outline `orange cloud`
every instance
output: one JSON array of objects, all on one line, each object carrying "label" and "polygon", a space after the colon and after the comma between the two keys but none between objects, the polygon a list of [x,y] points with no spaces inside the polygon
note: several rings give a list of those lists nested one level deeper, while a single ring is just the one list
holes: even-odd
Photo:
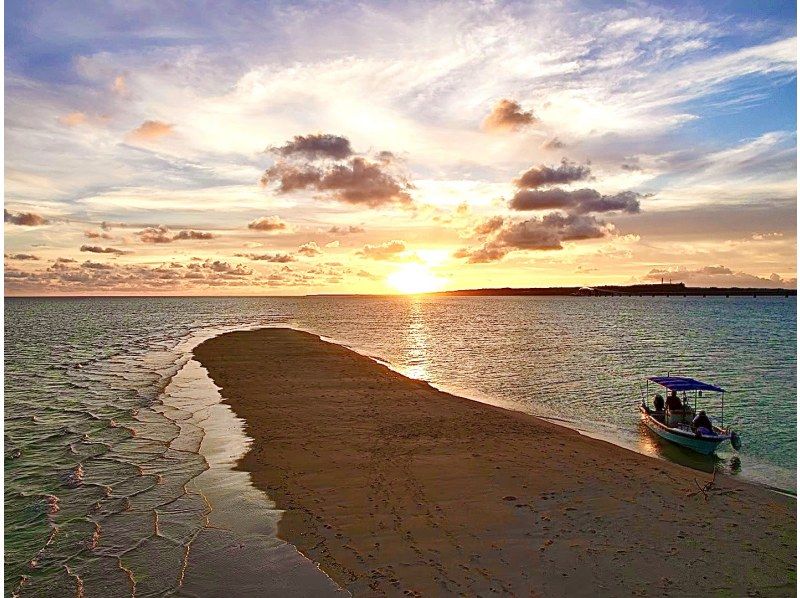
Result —
[{"label": "orange cloud", "polygon": [[154,140],[172,134],[174,128],[172,124],[154,120],[146,120],[138,127],[129,133],[129,137],[135,140],[142,141],[147,141]]},{"label": "orange cloud", "polygon": [[312,241],[304,244],[299,247],[297,253],[298,253],[307,257],[313,257],[319,255],[323,253],[317,244],[317,243]]},{"label": "orange cloud", "polygon": [[264,232],[273,232],[287,229],[287,224],[277,216],[259,217],[248,224],[248,228],[252,230],[256,230]]},{"label": "orange cloud", "polygon": [[88,118],[86,114],[82,112],[74,112],[67,114],[60,117],[58,119],[59,124],[70,127],[86,124],[88,120]]},{"label": "orange cloud", "polygon": [[111,87],[113,92],[119,95],[124,95],[128,93],[128,89],[126,79],[124,75],[118,75],[114,80]]},{"label": "orange cloud", "polygon": [[537,117],[530,111],[524,111],[519,103],[515,101],[507,99],[501,99],[493,108],[491,112],[485,119],[482,124],[483,128],[488,131],[495,132],[513,132],[538,122]]}]

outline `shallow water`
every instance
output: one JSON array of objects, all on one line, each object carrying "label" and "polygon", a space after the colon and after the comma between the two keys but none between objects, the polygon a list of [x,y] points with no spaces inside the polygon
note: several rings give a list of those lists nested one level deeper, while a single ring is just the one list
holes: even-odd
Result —
[{"label": "shallow water", "polygon": [[[717,466],[730,473],[730,452],[716,463],[659,443],[638,422],[639,383],[647,375],[671,373],[701,376],[727,389],[725,420],[736,422],[744,441],[737,475],[794,491],[796,487],[796,299],[779,298],[306,297],[294,298],[5,299],[5,446],[6,594],[124,594],[206,593],[223,580],[236,585],[218,590],[227,594],[257,592],[259,578],[285,583],[288,572],[321,591],[331,589],[326,577],[273,535],[278,516],[266,495],[251,487],[246,473],[231,470],[247,444],[240,423],[218,399],[213,386],[188,352],[197,339],[219,330],[268,325],[289,325],[315,332],[388,362],[399,371],[468,396],[548,417],[640,451],[707,469]],[[264,566],[230,575],[231,566],[258,562]]]}]

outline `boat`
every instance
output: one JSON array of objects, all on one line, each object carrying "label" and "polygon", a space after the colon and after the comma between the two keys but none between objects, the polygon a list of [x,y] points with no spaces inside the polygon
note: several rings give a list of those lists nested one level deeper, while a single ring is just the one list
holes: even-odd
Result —
[{"label": "boat", "polygon": [[[738,451],[741,446],[741,441],[737,432],[724,425],[724,389],[692,378],[675,376],[657,376],[648,378],[639,408],[644,424],[651,430],[664,439],[707,456],[713,454],[722,443],[730,441],[734,449]],[[712,423],[711,428],[705,427],[693,428],[692,423],[697,412],[698,401],[706,399],[703,393],[714,393],[721,398],[721,407],[719,425]],[[648,404],[650,382],[670,392],[666,401],[657,393],[653,398],[653,405]]]}]

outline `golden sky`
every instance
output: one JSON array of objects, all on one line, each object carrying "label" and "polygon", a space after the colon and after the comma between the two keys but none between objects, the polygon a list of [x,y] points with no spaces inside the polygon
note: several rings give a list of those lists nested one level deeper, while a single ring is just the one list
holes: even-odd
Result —
[{"label": "golden sky", "polygon": [[274,294],[414,292],[481,287],[622,284],[670,279],[703,286],[796,286],[796,47],[794,17],[776,10],[756,20],[733,2],[720,12],[689,3],[617,5],[571,2],[538,3],[534,6],[498,2],[253,4],[219,2],[202,12],[153,4],[89,6],[30,2],[6,15],[5,294]]}]

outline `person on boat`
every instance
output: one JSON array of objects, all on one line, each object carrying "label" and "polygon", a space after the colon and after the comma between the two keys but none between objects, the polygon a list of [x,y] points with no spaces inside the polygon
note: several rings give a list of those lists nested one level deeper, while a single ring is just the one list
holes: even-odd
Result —
[{"label": "person on boat", "polygon": [[693,420],[692,423],[692,429],[697,433],[710,435],[714,434],[712,422],[702,409]]},{"label": "person on boat", "polygon": [[656,412],[660,412],[664,411],[665,403],[664,399],[659,392],[654,397],[653,401],[654,407]]},{"label": "person on boat", "polygon": [[671,390],[669,394],[666,401],[666,407],[671,411],[683,409],[683,405],[675,390]]}]

